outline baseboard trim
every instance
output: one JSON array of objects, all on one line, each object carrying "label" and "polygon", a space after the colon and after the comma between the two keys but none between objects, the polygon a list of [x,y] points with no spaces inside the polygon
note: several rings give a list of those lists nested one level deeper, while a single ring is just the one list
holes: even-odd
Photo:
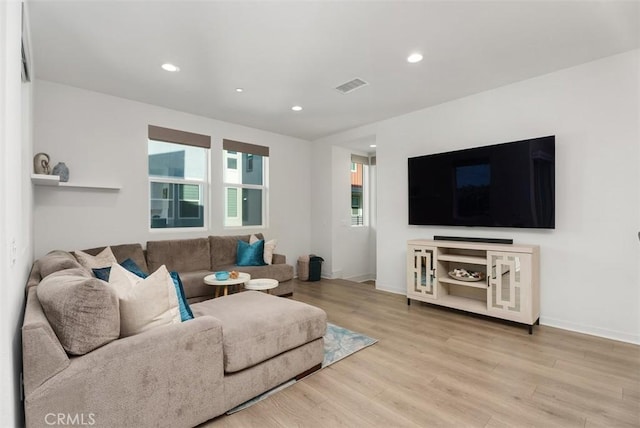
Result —
[{"label": "baseboard trim", "polygon": [[640,345],[640,335],[636,335],[629,333],[622,332],[596,327],[573,323],[569,321],[556,319],[547,317],[540,317],[540,324],[547,326],[575,332],[604,338],[618,341],[638,345]]},{"label": "baseboard trim", "polygon": [[394,294],[406,296],[406,290],[400,290],[388,287],[383,284],[379,284],[376,280],[376,290],[381,291],[388,292]]},{"label": "baseboard trim", "polygon": [[361,282],[368,281],[372,280],[375,281],[375,275],[373,274],[365,274],[361,275],[358,275],[349,277],[341,278],[343,279],[355,282]]}]

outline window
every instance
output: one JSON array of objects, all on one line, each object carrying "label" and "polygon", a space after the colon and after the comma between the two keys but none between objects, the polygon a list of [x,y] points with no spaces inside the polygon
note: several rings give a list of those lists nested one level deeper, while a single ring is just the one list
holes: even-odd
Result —
[{"label": "window", "polygon": [[149,194],[150,201],[149,220],[151,229],[173,228],[204,227],[205,211],[205,199],[208,177],[208,155],[211,137],[153,126],[149,125],[148,154]]},{"label": "window", "polygon": [[224,172],[223,177],[225,197],[224,222],[224,227],[262,226],[266,226],[267,214],[268,164],[269,148],[225,139],[223,143]]},{"label": "window", "polygon": [[366,168],[368,167],[369,159],[363,156],[351,155],[351,169],[350,173],[351,177],[351,226],[364,226],[366,221],[365,217],[367,197],[366,199]]}]

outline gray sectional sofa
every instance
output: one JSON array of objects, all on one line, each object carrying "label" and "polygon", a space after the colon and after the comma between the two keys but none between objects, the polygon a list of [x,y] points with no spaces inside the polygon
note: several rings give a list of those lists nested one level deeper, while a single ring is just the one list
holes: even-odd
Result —
[{"label": "gray sectional sofa", "polygon": [[[290,296],[293,292],[293,284],[290,280],[294,277],[294,267],[286,263],[286,256],[279,254],[274,254],[272,265],[258,266],[236,266],[237,248],[237,241],[242,240],[249,243],[250,235],[239,235],[237,236],[211,236],[203,238],[147,241],[145,251],[140,244],[111,245],[111,249],[119,263],[130,257],[145,271],[152,272],[164,264],[168,270],[178,272],[183,283],[186,295],[190,303],[214,298],[215,288],[204,284],[203,278],[215,271],[234,270],[249,273],[252,278],[271,278],[279,281],[279,286],[269,292],[278,296]],[[95,255],[102,251],[104,247],[83,250],[89,254]],[[256,234],[257,239],[264,239],[262,234]]]},{"label": "gray sectional sofa", "polygon": [[[231,242],[237,237],[210,237],[205,239],[148,242],[146,254],[138,243],[110,247],[119,262],[129,257],[149,273],[160,263],[179,272],[195,319],[154,328],[129,337],[118,337],[118,300],[109,284],[94,277],[67,252],[55,251],[35,262],[27,285],[27,300],[22,331],[26,427],[50,426],[61,414],[64,420],[99,427],[192,427],[218,416],[249,399],[290,379],[301,376],[319,368],[323,359],[323,337],[326,327],[326,314],[321,309],[299,302],[254,291],[246,291],[210,300],[213,290],[199,283],[211,270],[232,269]],[[292,270],[278,266],[269,272],[256,269],[252,276],[265,277],[269,274],[283,280],[292,274]]]}]

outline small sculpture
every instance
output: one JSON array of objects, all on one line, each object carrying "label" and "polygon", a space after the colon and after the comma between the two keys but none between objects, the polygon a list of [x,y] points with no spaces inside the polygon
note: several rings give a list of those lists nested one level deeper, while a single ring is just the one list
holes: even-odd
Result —
[{"label": "small sculpture", "polygon": [[36,154],[33,161],[34,163],[34,174],[43,174],[47,175],[51,174],[51,172],[49,164],[50,160],[49,155],[41,152]]},{"label": "small sculpture", "polygon": [[64,162],[60,162],[54,166],[52,173],[54,175],[58,175],[60,178],[60,182],[68,182],[69,178],[69,170],[65,163]]}]

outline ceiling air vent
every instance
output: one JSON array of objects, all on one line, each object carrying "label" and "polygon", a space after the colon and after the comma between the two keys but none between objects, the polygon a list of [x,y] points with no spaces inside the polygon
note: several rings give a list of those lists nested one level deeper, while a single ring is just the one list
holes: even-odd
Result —
[{"label": "ceiling air vent", "polygon": [[338,91],[343,94],[347,94],[357,89],[368,85],[368,82],[358,78],[356,78],[339,86],[335,88]]}]

